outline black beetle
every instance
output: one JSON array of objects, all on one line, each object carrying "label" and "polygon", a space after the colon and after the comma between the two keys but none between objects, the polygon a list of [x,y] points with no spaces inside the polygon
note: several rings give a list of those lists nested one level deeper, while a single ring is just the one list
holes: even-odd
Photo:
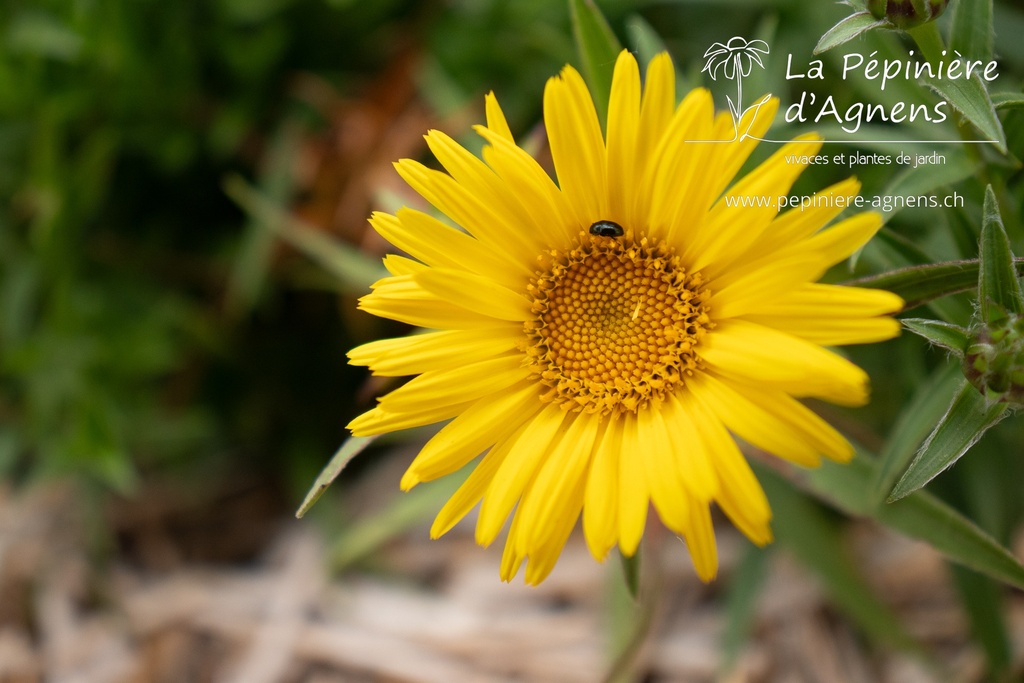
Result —
[{"label": "black beetle", "polygon": [[624,229],[618,224],[612,221],[602,220],[592,224],[589,229],[590,234],[597,236],[610,237],[614,238],[624,236]]}]

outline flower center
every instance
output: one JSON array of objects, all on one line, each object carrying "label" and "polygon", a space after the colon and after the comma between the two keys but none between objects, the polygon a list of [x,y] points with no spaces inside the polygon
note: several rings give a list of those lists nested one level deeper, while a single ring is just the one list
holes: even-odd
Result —
[{"label": "flower center", "polygon": [[687,273],[672,248],[660,242],[652,246],[645,236],[637,240],[630,230],[621,238],[581,233],[576,247],[568,251],[553,251],[543,258],[542,269],[527,286],[534,316],[525,323],[528,359],[542,382],[551,388],[541,399],[561,403],[565,410],[608,413],[633,412],[659,402],[684,383],[684,379],[700,366],[693,348],[712,326],[708,314],[709,293],[699,273]]}]

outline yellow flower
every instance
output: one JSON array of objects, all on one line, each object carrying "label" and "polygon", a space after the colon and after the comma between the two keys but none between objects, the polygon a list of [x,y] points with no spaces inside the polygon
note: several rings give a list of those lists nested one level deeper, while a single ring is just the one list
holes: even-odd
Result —
[{"label": "yellow flower", "polygon": [[[757,143],[750,136],[728,144],[692,141],[731,139],[735,127],[729,114],[715,116],[710,92],[698,88],[676,106],[672,62],[664,53],[651,60],[643,93],[636,59],[624,51],[615,65],[605,136],[581,76],[568,65],[544,90],[544,115],[558,184],[514,141],[493,93],[486,98],[487,126],[475,128],[487,143],[480,160],[438,130],[425,137],[447,174],[404,159],[395,165],[406,182],[461,229],[412,208],[371,216],[377,232],[413,258],[391,255],[384,260],[391,275],[377,282],[360,306],[372,314],[437,331],[365,344],[350,352],[351,362],[386,376],[418,375],[348,425],[355,435],[370,435],[450,420],[422,449],[402,479],[402,489],[452,473],[483,454],[471,475],[441,510],[430,534],[443,535],[482,500],[475,536],[482,546],[493,542],[514,510],[500,572],[509,581],[527,559],[526,582],[536,585],[549,574],[580,515],[588,547],[599,561],[616,545],[625,556],[636,553],[652,503],[664,526],[686,539],[698,576],[707,581],[717,573],[717,556],[709,507],[713,501],[757,545],[771,541],[769,504],[732,435],[791,462],[814,467],[822,456],[843,462],[853,456],[849,442],[796,398],[815,397],[845,405],[866,403],[869,383],[864,371],[823,346],[877,341],[897,336],[900,298],[886,292],[814,283],[823,273],[867,242],[882,224],[877,213],[858,214],[821,231],[841,210],[842,201],[779,213],[771,206],[736,206],[725,198],[785,196],[803,167],[786,158],[814,156],[821,144],[813,135],[788,144],[726,190]],[[739,128],[758,138],[769,128],[779,103],[771,101],[746,115]],[[857,194],[860,184],[849,178],[817,195],[845,199]]]}]

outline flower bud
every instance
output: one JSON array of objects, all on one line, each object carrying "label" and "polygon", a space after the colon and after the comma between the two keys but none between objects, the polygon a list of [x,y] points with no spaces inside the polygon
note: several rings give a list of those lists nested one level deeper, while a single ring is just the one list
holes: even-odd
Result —
[{"label": "flower bud", "polygon": [[867,7],[871,14],[877,19],[887,19],[889,23],[900,29],[907,29],[915,27],[933,20],[940,16],[949,4],[949,0],[868,0]]},{"label": "flower bud", "polygon": [[969,382],[992,403],[1000,402],[1024,405],[1024,317],[1011,314],[995,322],[987,324],[979,323],[972,331],[970,343],[964,356],[962,365],[963,371]]}]

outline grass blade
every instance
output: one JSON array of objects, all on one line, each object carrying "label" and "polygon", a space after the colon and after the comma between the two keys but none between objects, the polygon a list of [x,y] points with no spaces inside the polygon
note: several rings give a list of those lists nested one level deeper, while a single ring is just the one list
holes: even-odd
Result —
[{"label": "grass blade", "polygon": [[819,469],[794,473],[791,477],[796,484],[843,512],[852,515],[872,518],[896,531],[925,542],[952,561],[980,572],[1009,585],[1024,589],[1024,566],[990,535],[950,506],[925,491],[918,491],[892,504],[876,504],[870,491],[874,483],[874,464],[869,456],[859,454],[854,460],[844,466],[826,461]]},{"label": "grass blade", "polygon": [[348,463],[374,441],[376,437],[360,437],[350,436],[341,446],[318,476],[296,513],[296,518],[302,518],[323,494]]}]

